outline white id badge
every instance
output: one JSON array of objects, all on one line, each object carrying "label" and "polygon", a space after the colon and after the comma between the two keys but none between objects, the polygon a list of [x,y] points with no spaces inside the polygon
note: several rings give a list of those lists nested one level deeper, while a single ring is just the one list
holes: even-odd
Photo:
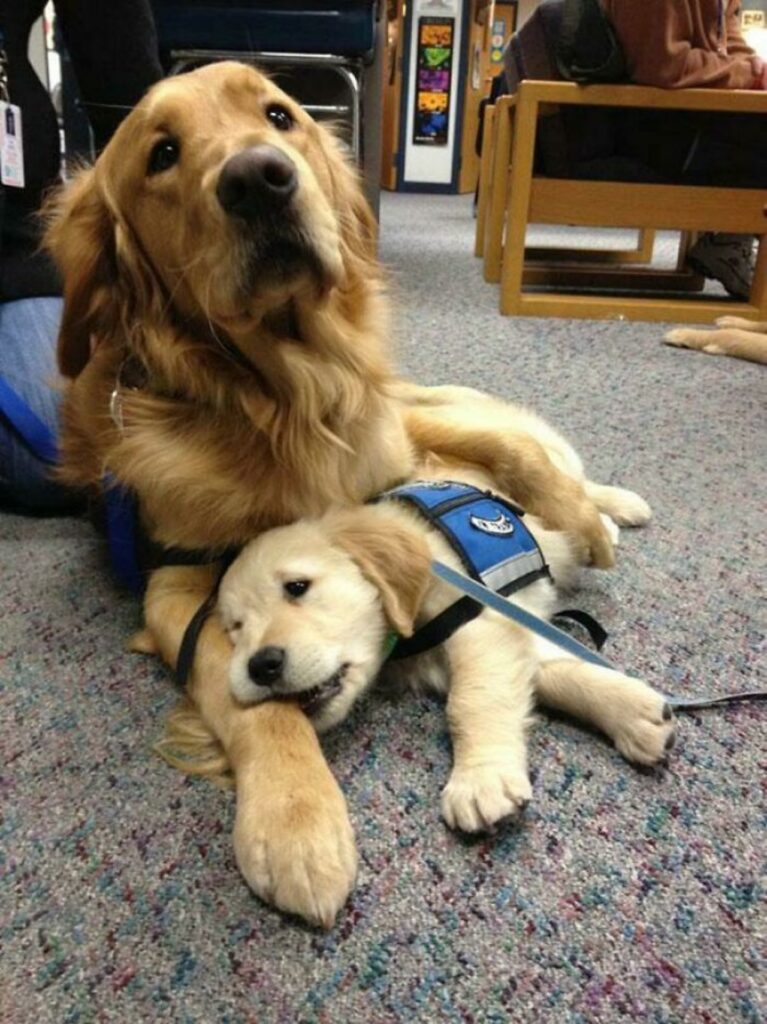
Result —
[{"label": "white id badge", "polygon": [[21,111],[19,107],[4,101],[0,101],[0,167],[2,184],[7,186],[23,188],[25,184],[24,169],[22,125]]}]

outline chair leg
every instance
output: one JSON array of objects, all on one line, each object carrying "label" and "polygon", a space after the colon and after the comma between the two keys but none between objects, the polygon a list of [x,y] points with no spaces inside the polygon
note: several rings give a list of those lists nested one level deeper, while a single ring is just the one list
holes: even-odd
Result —
[{"label": "chair leg", "polygon": [[488,105],[485,109],[483,127],[480,170],[475,239],[475,256],[482,257],[484,251],[488,201],[492,191],[492,176],[494,133],[495,105]]},{"label": "chair leg", "polygon": [[526,240],[532,182],[536,130],[537,103],[523,103],[516,108],[511,159],[511,173],[505,176],[510,195],[506,219],[506,234],[501,274],[500,309],[502,314],[507,315],[519,312],[521,302]]},{"label": "chair leg", "polygon": [[699,232],[689,231],[681,231],[680,236],[677,264],[677,271],[685,270],[688,253],[697,240],[699,236]]},{"label": "chair leg", "polygon": [[627,259],[626,262],[636,262],[644,264],[650,264],[653,258],[655,239],[655,231],[652,229],[642,228],[639,232],[638,242],[635,259]]},{"label": "chair leg", "polygon": [[484,266],[484,277],[487,282],[498,282],[500,278],[503,247],[504,223],[508,196],[509,162],[512,135],[511,122],[514,115],[512,108],[502,98],[497,102],[494,121],[495,135],[494,157],[492,171],[492,190],[487,214],[488,220],[485,233]]},{"label": "chair leg", "polygon": [[760,236],[750,297],[749,302],[755,309],[757,320],[767,320],[767,233]]}]

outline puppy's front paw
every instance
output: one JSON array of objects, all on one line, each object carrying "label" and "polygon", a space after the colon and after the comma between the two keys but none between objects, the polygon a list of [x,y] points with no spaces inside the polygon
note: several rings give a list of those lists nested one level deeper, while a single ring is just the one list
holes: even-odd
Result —
[{"label": "puppy's front paw", "polygon": [[616,691],[610,701],[610,724],[606,729],[619,751],[627,760],[644,765],[653,765],[663,760],[673,747],[676,739],[676,725],[672,710],[663,696],[641,680],[625,677],[622,681],[616,683]]},{"label": "puppy's front paw", "polygon": [[234,833],[234,847],[237,863],[248,884],[258,896],[282,910],[299,915],[313,925],[330,928],[353,887],[357,871],[357,852],[344,798],[329,771],[328,778],[316,781],[316,788],[294,791],[282,791],[267,780],[254,785],[249,779],[246,794],[238,781],[238,799]]},{"label": "puppy's front paw", "polygon": [[521,812],[532,798],[532,789],[527,775],[523,772],[504,764],[489,764],[472,767],[455,767],[442,793],[441,808],[444,819],[451,828],[469,832],[490,830],[501,821]]}]

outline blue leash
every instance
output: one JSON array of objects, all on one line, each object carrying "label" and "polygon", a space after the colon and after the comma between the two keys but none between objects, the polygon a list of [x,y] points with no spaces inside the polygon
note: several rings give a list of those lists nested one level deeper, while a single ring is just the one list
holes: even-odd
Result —
[{"label": "blue leash", "polygon": [[[549,622],[536,616],[468,577],[437,561],[433,561],[431,567],[435,575],[464,594],[528,629],[578,658],[607,669],[617,671],[609,662]],[[676,710],[691,710],[751,700],[767,700],[767,690],[754,690],[735,694],[715,695],[700,695],[689,698],[684,698],[663,694],[668,703]]]},{"label": "blue leash", "polygon": [[51,430],[16,392],[1,375],[0,378],[0,413],[30,450],[43,462],[54,466],[58,460],[58,449],[55,437]]}]

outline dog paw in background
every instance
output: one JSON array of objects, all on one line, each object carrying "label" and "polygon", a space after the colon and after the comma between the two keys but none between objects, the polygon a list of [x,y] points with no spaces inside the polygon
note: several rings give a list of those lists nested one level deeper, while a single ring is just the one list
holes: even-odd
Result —
[{"label": "dog paw in background", "polygon": [[757,323],[738,317],[726,316],[716,320],[716,329],[679,328],[669,331],[664,338],[665,343],[672,346],[693,349],[712,355],[725,355],[767,365],[767,323]]}]

